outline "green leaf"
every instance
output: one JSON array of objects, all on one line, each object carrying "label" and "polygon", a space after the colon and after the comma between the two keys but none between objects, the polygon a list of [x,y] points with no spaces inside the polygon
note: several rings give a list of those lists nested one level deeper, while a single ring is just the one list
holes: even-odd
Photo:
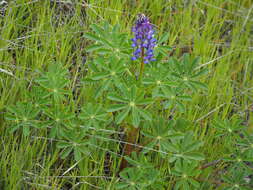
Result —
[{"label": "green leaf", "polygon": [[106,97],[109,99],[113,101],[121,102],[125,103],[129,102],[128,101],[121,97],[116,94],[110,94]]},{"label": "green leaf", "polygon": [[99,72],[99,70],[98,65],[94,62],[96,61],[92,62],[89,62],[88,65],[90,69],[94,72]]},{"label": "green leaf", "polygon": [[196,86],[192,83],[188,81],[186,82],[185,83],[186,87],[187,86],[196,93],[198,89],[197,90],[198,86],[196,89]]},{"label": "green leaf", "polygon": [[101,85],[96,91],[95,94],[95,98],[98,98],[103,92],[104,91],[108,89],[111,84],[111,81],[109,80],[105,80]]},{"label": "green leaf", "polygon": [[94,32],[96,32],[97,35],[105,36],[102,34],[104,33],[102,28],[99,26],[95,24],[93,24],[90,26]]},{"label": "green leaf", "polygon": [[128,114],[130,110],[129,106],[128,108],[123,111],[117,115],[116,119],[115,120],[117,124],[120,124],[125,118]]},{"label": "green leaf", "polygon": [[142,151],[144,154],[147,153],[152,149],[153,149],[153,147],[158,143],[155,141],[150,142],[147,146],[146,144],[145,149],[144,147]]},{"label": "green leaf", "polygon": [[108,54],[112,53],[112,51],[108,49],[104,48],[100,48],[99,50],[98,48],[96,52],[99,54],[105,55]]},{"label": "green leaf", "polygon": [[181,100],[190,101],[193,99],[189,96],[178,96],[177,98]]},{"label": "green leaf", "polygon": [[202,75],[208,74],[207,73],[210,71],[206,68],[203,68],[205,69],[202,69],[191,77],[194,78],[201,76]]},{"label": "green leaf", "polygon": [[160,91],[160,87],[155,87],[152,91],[152,96],[153,98],[158,97],[162,97],[163,95]]},{"label": "green leaf", "polygon": [[49,137],[51,138],[55,138],[57,135],[57,127],[53,126],[50,130]]},{"label": "green leaf", "polygon": [[93,62],[89,62],[88,65],[90,69],[94,72],[99,72],[98,66]]},{"label": "green leaf", "polygon": [[152,119],[152,115],[150,113],[143,109],[138,109],[138,111],[143,118],[149,121],[153,120]]},{"label": "green leaf", "polygon": [[81,160],[82,156],[80,150],[79,152],[78,148],[75,148],[74,151],[74,157],[76,161],[77,161]]},{"label": "green leaf", "polygon": [[91,52],[99,49],[103,46],[99,45],[93,44],[95,45],[91,45],[85,48],[85,49],[87,52]]},{"label": "green leaf", "polygon": [[136,103],[139,105],[145,105],[152,104],[154,100],[151,98],[147,98],[143,99],[144,98],[140,99],[137,99]]},{"label": "green leaf", "polygon": [[[114,48],[114,47],[109,41],[104,38],[100,38],[101,43],[106,46],[110,48]],[[112,52],[112,51],[111,50],[111,52]]]},{"label": "green leaf", "polygon": [[187,181],[188,180],[183,180],[183,190],[191,190],[190,187],[190,186]]},{"label": "green leaf", "polygon": [[136,108],[133,107],[132,110],[132,123],[134,127],[138,127],[140,122],[140,117],[138,112]]},{"label": "green leaf", "polygon": [[191,159],[194,160],[201,161],[205,159],[204,155],[198,152],[187,152],[189,153],[185,153],[183,154],[185,158]]},{"label": "green leaf", "polygon": [[198,141],[193,143],[192,143],[188,145],[187,145],[185,149],[189,152],[195,150],[196,150],[202,146],[203,146],[203,143]]},{"label": "green leaf", "polygon": [[25,137],[29,135],[30,134],[30,130],[28,126],[24,126],[23,129],[23,134]]},{"label": "green leaf", "polygon": [[18,125],[13,125],[15,126],[11,126],[8,128],[8,132],[11,133],[15,132],[20,126]]},{"label": "green leaf", "polygon": [[162,54],[164,56],[168,56],[169,55],[168,52],[170,49],[164,48],[161,46],[159,46],[155,48],[155,51]]},{"label": "green leaf", "polygon": [[180,102],[178,101],[176,101],[178,107],[180,112],[184,113],[186,110],[185,106]]},{"label": "green leaf", "polygon": [[57,148],[65,148],[70,146],[72,145],[68,142],[60,142],[58,143],[57,144]]},{"label": "green leaf", "polygon": [[98,36],[91,33],[85,33],[83,36],[88,39],[92,40],[93,41],[100,41],[100,38]]},{"label": "green leaf", "polygon": [[113,104],[115,105],[110,105],[108,109],[107,108],[107,112],[113,112],[121,110],[127,107],[127,105],[123,104]]},{"label": "green leaf", "polygon": [[91,78],[94,80],[98,80],[108,77],[110,74],[102,72],[94,74]]},{"label": "green leaf", "polygon": [[64,149],[61,154],[61,158],[64,159],[70,154],[73,148],[71,147],[67,147],[69,148]]},{"label": "green leaf", "polygon": [[115,186],[116,189],[125,189],[130,185],[127,183],[117,183]]},{"label": "green leaf", "polygon": [[169,37],[169,32],[167,32],[163,34],[158,42],[158,44],[160,44],[164,42],[168,42],[167,41]]},{"label": "green leaf", "polygon": [[178,158],[174,156],[170,156],[172,157],[169,157],[169,163],[172,163],[176,161],[177,159]]},{"label": "green leaf", "polygon": [[170,152],[174,152],[172,153],[178,152],[178,149],[174,144],[170,143],[169,145],[168,143],[166,149]]},{"label": "green leaf", "polygon": [[155,83],[153,79],[149,78],[144,78],[142,82],[142,83],[147,85],[154,84]]},{"label": "green leaf", "polygon": [[190,178],[187,180],[197,189],[199,189],[200,185],[197,181]]},{"label": "green leaf", "polygon": [[203,83],[196,81],[189,81],[191,84],[197,88],[200,88],[206,90],[208,89],[207,85]]},{"label": "green leaf", "polygon": [[177,180],[175,187],[174,186],[175,190],[181,190],[179,189],[185,190],[181,188],[183,185],[184,181],[183,180],[179,180],[178,182]]},{"label": "green leaf", "polygon": [[137,89],[135,85],[134,84],[131,88],[130,93],[130,99],[133,100],[136,98]]}]

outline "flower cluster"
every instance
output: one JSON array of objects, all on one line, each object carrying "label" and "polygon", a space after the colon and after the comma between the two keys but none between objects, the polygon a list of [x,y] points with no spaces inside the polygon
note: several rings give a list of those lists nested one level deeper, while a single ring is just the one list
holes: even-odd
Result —
[{"label": "flower cluster", "polygon": [[154,32],[155,32],[152,25],[149,20],[144,14],[141,14],[139,15],[134,27],[132,29],[133,34],[134,32],[134,37],[132,40],[132,47],[135,48],[134,54],[133,55],[132,60],[135,60],[142,56],[144,63],[149,63],[150,61],[154,61],[155,59],[153,58],[154,54],[153,50],[156,44],[156,40],[154,37]]}]

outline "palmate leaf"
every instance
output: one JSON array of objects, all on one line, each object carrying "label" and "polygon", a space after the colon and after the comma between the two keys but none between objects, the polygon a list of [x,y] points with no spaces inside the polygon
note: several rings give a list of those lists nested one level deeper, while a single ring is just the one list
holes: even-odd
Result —
[{"label": "palmate leaf", "polygon": [[248,190],[252,189],[252,184],[246,181],[245,178],[246,178],[251,175],[252,175],[252,173],[251,169],[242,167],[237,167],[231,166],[228,170],[225,175],[222,176],[222,181],[223,179],[226,184],[226,188],[224,189],[237,190]]},{"label": "palmate leaf", "polygon": [[52,104],[52,100],[48,97],[47,99],[46,97],[48,93],[47,91],[39,86],[33,86],[31,90],[28,94],[29,99],[33,104],[36,109],[40,109],[42,111],[46,109],[48,105]]},{"label": "palmate leaf", "polygon": [[[163,154],[166,152],[177,152],[179,148],[178,146],[171,143],[171,139],[183,138],[184,134],[178,133],[172,130],[173,128],[173,122],[165,120],[165,119],[161,117],[157,117],[157,118],[149,122],[145,123],[144,129],[141,133],[145,136],[149,138],[151,138],[151,142],[146,146],[149,148],[156,149],[156,148],[161,151],[160,154],[163,158],[164,157],[168,154]],[[150,151],[150,149],[143,149],[144,153]]]},{"label": "palmate leaf", "polygon": [[56,101],[58,101],[63,100],[65,95],[70,95],[71,93],[67,88],[67,87],[70,82],[69,78],[68,77],[68,73],[67,69],[63,67],[61,63],[55,62],[49,65],[48,71],[42,74],[41,77],[37,78],[35,81],[42,87],[47,91],[47,95],[45,97],[53,96]]},{"label": "palmate leaf", "polygon": [[90,154],[90,147],[88,146],[90,139],[86,137],[86,135],[81,129],[76,127],[77,128],[69,129],[67,133],[64,134],[58,142],[56,146],[57,148],[62,150],[61,153],[61,158],[64,159],[69,156],[74,156],[75,161],[77,161],[81,160],[83,156],[86,156]]},{"label": "palmate leaf", "polygon": [[128,163],[134,166],[134,167],[125,168],[120,174],[122,180],[117,184],[120,184],[115,187],[118,189],[123,189],[121,188],[130,189],[135,189],[133,190],[142,189],[163,189],[162,182],[163,184],[163,179],[160,174],[160,172],[156,169],[154,167],[146,158],[143,154],[137,156],[137,155],[138,154],[135,153],[131,154],[131,159],[130,157],[126,157],[126,159],[130,162]]},{"label": "palmate leaf", "polygon": [[146,71],[145,78],[144,78],[142,83],[146,86],[150,88],[150,87],[153,88],[152,91],[152,97],[159,97],[163,88],[168,87],[173,87],[177,86],[177,84],[176,82],[171,80],[170,73],[170,71],[166,67],[162,65],[158,65],[158,66],[153,68],[153,67]]},{"label": "palmate leaf", "polygon": [[122,188],[134,190],[137,189],[141,189],[142,185],[143,172],[138,172],[137,174],[137,170],[132,168],[126,168],[125,170],[120,173],[120,175],[123,180],[122,182],[118,183],[120,185],[116,185],[116,189],[122,189]]},{"label": "palmate leaf", "polygon": [[172,174],[176,176],[177,177],[176,184],[174,188],[177,189],[190,189],[188,190],[194,189],[198,189],[200,186],[199,182],[194,179],[194,177],[197,177],[201,172],[201,171],[198,167],[198,163],[195,161],[190,163],[185,161],[179,160],[178,160],[175,165],[175,167],[172,171]]},{"label": "palmate leaf", "polygon": [[124,65],[124,60],[122,59],[118,59],[118,58],[114,56],[110,56],[106,62],[104,58],[99,59],[95,59],[93,63],[91,64],[93,68],[93,72],[90,72],[84,81],[84,82],[91,81],[96,81],[97,86],[98,86],[95,93],[95,98],[99,97],[105,92],[121,83],[121,79],[123,75],[126,71],[126,67]]},{"label": "palmate leaf", "polygon": [[[122,95],[123,96],[113,93],[108,95],[107,98],[113,101],[115,101],[120,103],[122,104],[113,104],[109,107],[107,111],[109,112],[122,111],[117,114],[117,115],[115,120],[117,124],[119,124],[125,119],[129,116],[134,127],[138,127],[141,121],[141,119],[149,120],[153,119],[151,115],[148,111],[143,108],[143,106],[148,105],[152,103],[151,99],[148,99],[144,98],[144,92],[136,87],[134,84],[129,90],[129,92],[127,89],[127,93],[123,93],[125,92],[125,90],[121,89]],[[123,84],[122,86],[127,86]]]},{"label": "palmate leaf", "polygon": [[44,111],[45,116],[49,117],[48,118],[47,122],[44,125],[48,127],[49,125],[50,129],[50,135],[49,133],[50,138],[54,138],[62,136],[66,129],[72,127],[72,121],[75,120],[75,116],[73,112],[72,113],[70,109],[71,108],[62,106],[63,107],[57,106],[55,107],[47,107]]},{"label": "palmate leaf", "polygon": [[246,156],[247,154],[247,157],[253,157],[253,136],[250,132],[245,130],[246,131],[241,131],[241,135],[242,134],[238,140],[238,142],[236,143],[241,150]]},{"label": "palmate leaf", "polygon": [[116,54],[121,57],[125,57],[130,55],[129,54],[130,44],[128,40],[128,36],[126,34],[122,34],[119,30],[119,25],[111,26],[107,23],[108,24],[104,24],[104,27],[100,27],[100,26],[96,24],[92,24],[91,27],[95,34],[91,33],[86,33],[85,32],[84,37],[88,39],[96,42],[96,46],[92,46],[87,48],[86,51],[89,52],[95,52],[99,54],[108,55]]},{"label": "palmate leaf", "polygon": [[172,71],[172,75],[176,81],[180,83],[184,86],[187,87],[196,92],[198,89],[202,89],[207,90],[207,86],[203,83],[198,81],[197,78],[202,75],[206,74],[208,70],[205,68],[199,68],[198,65],[200,60],[201,59],[197,58],[192,59],[189,54],[184,54],[180,61],[174,58],[170,60],[172,66],[171,67]]},{"label": "palmate leaf", "polygon": [[212,125],[216,130],[217,128],[217,132],[216,136],[240,136],[236,133],[238,132],[245,129],[245,127],[241,125],[242,120],[235,118],[233,118],[230,120],[224,119],[226,120],[216,119],[217,120],[213,121]]},{"label": "palmate leaf", "polygon": [[98,128],[103,126],[107,123],[110,122],[110,119],[108,114],[102,106],[103,105],[98,104],[94,105],[90,103],[88,103],[82,107],[81,112],[78,117],[81,121],[81,124],[85,126]]},{"label": "palmate leaf", "polygon": [[184,138],[180,138],[172,139],[170,142],[170,144],[167,144],[167,151],[174,153],[169,157],[169,161],[172,162],[176,161],[177,160],[182,159],[186,160],[190,162],[194,160],[200,161],[198,160],[204,160],[205,157],[204,156],[202,153],[198,152],[198,150],[202,145],[203,147],[203,143],[197,140],[194,140],[194,137],[192,132],[190,131],[184,135]]},{"label": "palmate leaf", "polygon": [[125,158],[128,162],[131,165],[135,167],[139,167],[137,168],[142,169],[145,170],[143,169],[153,168],[153,167],[152,163],[151,165],[147,158],[143,153],[137,154],[136,152],[132,152],[131,155],[132,156],[125,156]]},{"label": "palmate leaf", "polygon": [[192,97],[184,95],[181,89],[179,88],[164,87],[163,89],[162,87],[162,94],[160,94],[160,97],[163,98],[164,102],[163,105],[165,110],[166,109],[170,109],[174,107],[176,107],[178,108],[180,112],[185,112],[186,109],[184,103],[183,105],[183,101],[190,101]]},{"label": "palmate leaf", "polygon": [[40,112],[40,110],[39,108],[35,108],[33,104],[30,102],[19,102],[15,104],[17,105],[12,105],[7,107],[7,114],[5,115],[5,119],[10,121],[10,126],[8,129],[11,133],[15,131],[20,128],[21,128],[24,136],[28,136],[30,132],[30,127],[40,127],[39,122],[36,117],[37,117]]}]

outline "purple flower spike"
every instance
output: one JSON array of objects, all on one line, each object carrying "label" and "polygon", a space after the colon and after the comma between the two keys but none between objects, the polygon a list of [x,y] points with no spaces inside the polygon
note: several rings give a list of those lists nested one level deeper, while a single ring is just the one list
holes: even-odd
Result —
[{"label": "purple flower spike", "polygon": [[152,25],[147,17],[143,14],[139,14],[136,22],[134,28],[133,26],[132,31],[134,34],[134,38],[130,40],[132,40],[132,46],[135,50],[133,54],[132,60],[135,60],[141,57],[144,59],[144,63],[150,63],[148,62],[153,61],[156,59],[153,59],[154,53],[153,55],[153,50],[156,44],[156,39],[154,38],[154,34],[155,32]]}]

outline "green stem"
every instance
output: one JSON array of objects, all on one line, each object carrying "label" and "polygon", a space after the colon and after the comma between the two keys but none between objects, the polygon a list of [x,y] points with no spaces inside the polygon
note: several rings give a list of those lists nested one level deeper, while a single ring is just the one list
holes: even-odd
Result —
[{"label": "green stem", "polygon": [[144,48],[142,48],[141,57],[140,70],[139,80],[141,81],[142,79],[143,74],[144,70]]}]

